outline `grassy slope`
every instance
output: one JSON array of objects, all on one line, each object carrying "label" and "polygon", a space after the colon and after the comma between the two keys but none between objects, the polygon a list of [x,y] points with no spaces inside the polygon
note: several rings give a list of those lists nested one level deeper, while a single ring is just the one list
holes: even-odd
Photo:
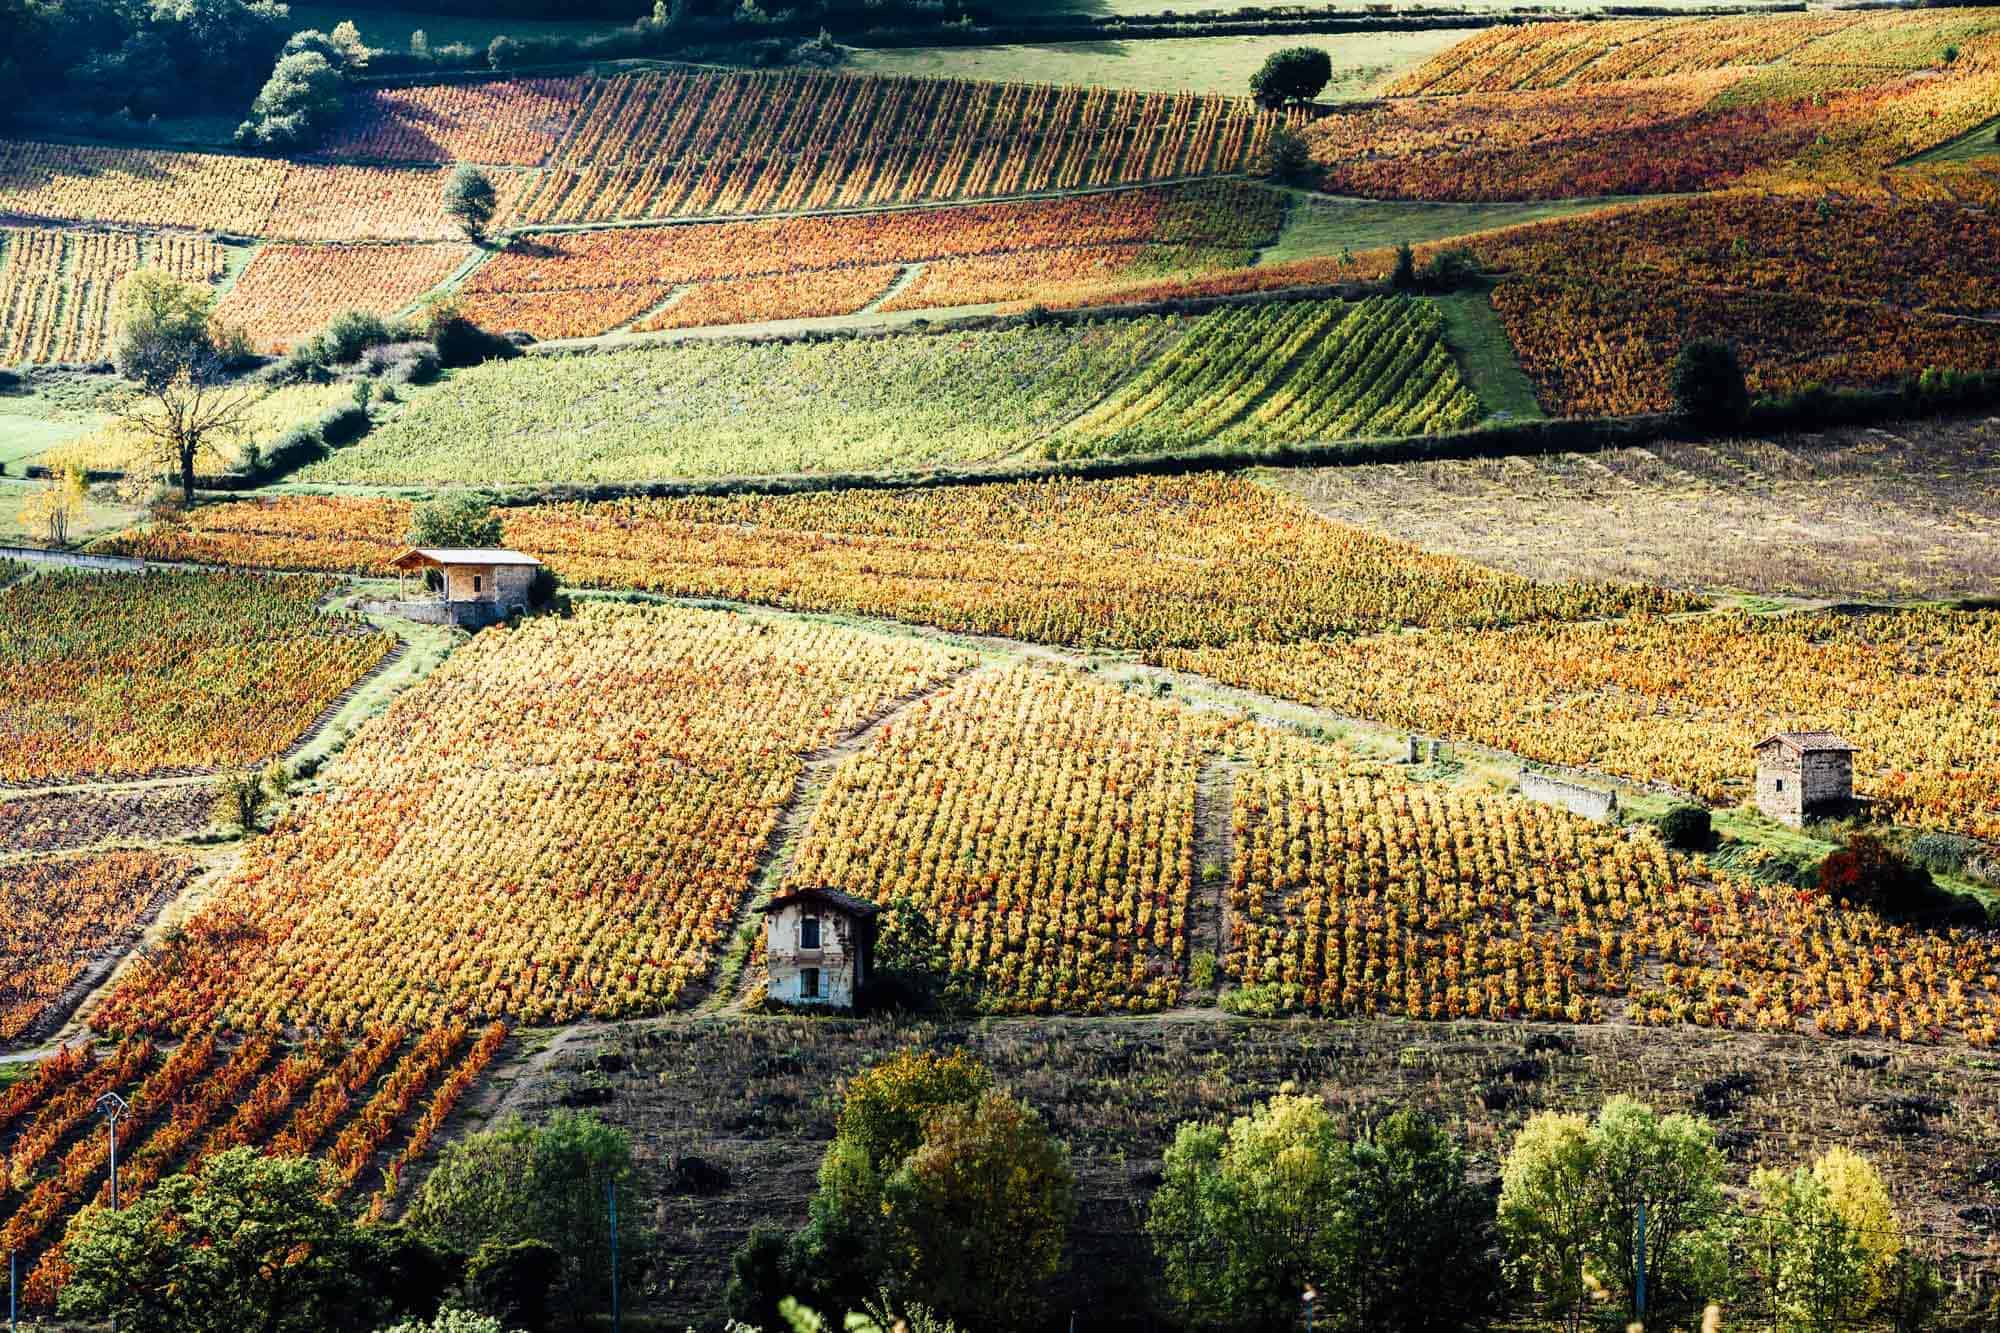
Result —
[{"label": "grassy slope", "polygon": [[2000,156],[2000,117],[1957,138],[1918,154],[1909,161],[1917,163],[1966,162]]},{"label": "grassy slope", "polygon": [[1505,329],[1484,292],[1473,291],[1434,298],[1447,317],[1446,337],[1458,359],[1463,373],[1491,418],[1515,420],[1538,420],[1544,417],[1531,383],[1520,368]]},{"label": "grassy slope", "polygon": [[[1147,90],[1245,94],[1249,78],[1271,52],[1306,41],[1298,36],[1149,39],[1136,41],[863,50],[853,51],[845,68],[862,72],[972,78],[1007,82],[1022,81],[1093,84]],[[1334,80],[1324,97],[1343,100],[1366,96],[1389,80],[1472,34],[1467,28],[1344,36],[1324,43],[1334,60]]]},{"label": "grassy slope", "polygon": [[1580,214],[1625,201],[1612,199],[1490,204],[1348,200],[1298,192],[1277,243],[1261,253],[1260,264],[1338,255],[1344,250],[1360,252],[1407,242],[1415,245],[1526,223]]}]

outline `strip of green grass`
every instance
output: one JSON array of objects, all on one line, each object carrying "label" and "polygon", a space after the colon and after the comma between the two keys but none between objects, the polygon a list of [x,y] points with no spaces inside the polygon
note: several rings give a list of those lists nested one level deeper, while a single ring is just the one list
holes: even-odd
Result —
[{"label": "strip of green grass", "polygon": [[1996,118],[1961,136],[1916,155],[1908,161],[1914,163],[1946,163],[1965,162],[2000,156],[2000,118]]},{"label": "strip of green grass", "polygon": [[1618,197],[1521,203],[1437,203],[1336,199],[1299,192],[1277,243],[1261,255],[1262,263],[1335,256],[1345,250],[1357,253],[1403,243],[1422,244],[1520,224],[1577,215],[1628,202]]},{"label": "strip of green grass", "polygon": [[1433,298],[1446,317],[1446,339],[1457,356],[1466,379],[1486,409],[1490,420],[1531,421],[1546,418],[1529,379],[1519,366],[1512,343],[1486,292],[1472,290]]}]

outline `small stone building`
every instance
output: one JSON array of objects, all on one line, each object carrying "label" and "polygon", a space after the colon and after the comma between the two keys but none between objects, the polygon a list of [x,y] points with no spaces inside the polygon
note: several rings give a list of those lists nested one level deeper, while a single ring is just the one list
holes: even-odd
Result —
[{"label": "small stone building", "polygon": [[831,889],[807,888],[776,897],[761,909],[766,917],[766,943],[769,999],[787,1004],[852,1008],[872,969],[880,906]]},{"label": "small stone building", "polygon": [[541,565],[535,557],[503,549],[411,548],[390,563],[402,576],[435,574],[439,585],[436,595],[405,595],[393,613],[427,623],[451,624],[472,629],[496,623],[530,608],[534,578]]},{"label": "small stone building", "polygon": [[1756,800],[1759,810],[1775,820],[1795,827],[1811,816],[1843,813],[1853,805],[1852,774],[1854,747],[1831,732],[1780,732],[1756,744]]}]

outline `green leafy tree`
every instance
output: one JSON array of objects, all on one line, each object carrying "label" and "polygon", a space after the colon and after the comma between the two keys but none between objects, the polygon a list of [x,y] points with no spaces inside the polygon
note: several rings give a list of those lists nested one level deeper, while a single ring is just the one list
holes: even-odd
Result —
[{"label": "green leafy tree", "polygon": [[631,1205],[619,1208],[620,1259],[633,1259],[642,1251],[631,1187],[635,1178],[629,1136],[585,1114],[562,1112],[536,1127],[514,1119],[495,1129],[474,1134],[446,1147],[410,1211],[408,1223],[423,1235],[463,1253],[537,1240],[561,1252],[562,1272],[556,1295],[562,1313],[576,1323],[609,1306],[612,1239],[608,1203],[614,1184]]},{"label": "green leafy tree", "polygon": [[1837,1150],[1812,1166],[1788,1173],[1764,1168],[1752,1174],[1751,1186],[1760,1201],[1756,1224],[1772,1269],[1769,1274],[1778,1308],[1793,1326],[1818,1331],[1847,1327],[1871,1313],[1883,1300],[1887,1281],[1901,1247],[1901,1237],[1874,1169],[1853,1154]]},{"label": "green leafy tree", "polygon": [[1729,1279],[1721,1181],[1723,1160],[1707,1122],[1682,1114],[1661,1116],[1643,1104],[1622,1095],[1609,1100],[1593,1123],[1576,1116],[1544,1113],[1529,1120],[1503,1164],[1499,1219],[1517,1280],[1573,1327],[1581,1316],[1584,1294],[1594,1279],[1632,1309],[1636,1296],[1638,1218],[1643,1207],[1646,1218],[1646,1272],[1651,1310],[1692,1310],[1721,1295]]},{"label": "green leafy tree", "polygon": [[1709,428],[1727,428],[1742,424],[1748,418],[1750,399],[1746,380],[1734,345],[1722,339],[1706,338],[1688,342],[1677,353],[1670,372],[1670,389],[1678,414]]},{"label": "green leafy tree", "polygon": [[1728,1276],[1726,1237],[1722,1228],[1724,1159],[1708,1122],[1687,1114],[1660,1115],[1631,1097],[1613,1097],[1601,1110],[1590,1133],[1595,1159],[1592,1184],[1597,1208],[1592,1253],[1608,1285],[1630,1310],[1634,1302],[1639,1214],[1644,1208],[1649,1305],[1652,1310],[1698,1310],[1710,1299],[1720,1297]]},{"label": "green leafy tree", "polygon": [[1317,97],[1332,79],[1331,59],[1326,51],[1314,47],[1296,46],[1273,52],[1251,78],[1250,90],[1254,98],[1267,109],[1278,109],[1290,104],[1308,102]]},{"label": "green leafy tree", "polygon": [[211,325],[215,299],[212,289],[203,284],[188,282],[158,268],[141,268],[129,274],[119,286],[113,313],[113,359],[120,374],[148,389],[158,389],[190,367],[212,359],[216,351]]},{"label": "green leafy tree", "polygon": [[467,1305],[491,1317],[507,1329],[531,1333],[544,1333],[551,1325],[550,1298],[563,1278],[562,1252],[540,1240],[529,1240],[509,1243],[490,1243],[477,1250],[466,1267],[464,1290]]},{"label": "green leafy tree", "polygon": [[1580,1327],[1587,1288],[1585,1274],[1600,1212],[1593,1179],[1597,1158],[1588,1122],[1583,1116],[1542,1113],[1528,1120],[1503,1163],[1498,1219],[1514,1280],[1553,1312],[1570,1331]]},{"label": "green leafy tree", "polygon": [[976,1102],[946,1106],[929,1116],[922,1141],[883,1185],[881,1206],[887,1237],[888,1283],[899,1296],[928,1305],[950,1318],[1029,1327],[1047,1283],[1062,1267],[1068,1229],[1075,1211],[1075,1182],[1065,1146],[1054,1140],[1033,1110],[1003,1092],[988,1089]]},{"label": "green leafy tree", "polygon": [[1499,1288],[1490,1198],[1467,1181],[1463,1151],[1441,1125],[1413,1111],[1399,1110],[1347,1145],[1337,1180],[1341,1217],[1334,1235],[1334,1262],[1322,1304],[1328,1328],[1366,1331],[1396,1329],[1412,1333],[1448,1333],[1480,1326],[1492,1314]]},{"label": "green leafy tree", "polygon": [[[457,222],[469,240],[476,242],[481,240],[497,208],[497,193],[490,177],[479,167],[463,164],[456,168],[446,182],[443,198],[445,212]],[[496,37],[496,42],[507,39]]]},{"label": "green leafy tree", "polygon": [[1413,249],[1406,241],[1397,246],[1395,263],[1390,279],[1390,286],[1399,291],[1414,291],[1419,285],[1419,277],[1416,267]]},{"label": "green leafy tree", "polygon": [[1312,167],[1310,148],[1304,137],[1288,127],[1280,126],[1272,131],[1266,146],[1263,165],[1266,177],[1281,183],[1294,184],[1303,182],[1311,175]]},{"label": "green leafy tree", "polygon": [[1311,1098],[1285,1095],[1224,1127],[1192,1123],[1180,1126],[1163,1162],[1163,1181],[1149,1207],[1146,1226],[1155,1250],[1163,1261],[1170,1298],[1196,1323],[1214,1327],[1285,1327],[1297,1312],[1301,1294],[1310,1284],[1326,1284],[1338,1267],[1343,1218],[1338,1185],[1348,1165],[1337,1128],[1321,1103]]},{"label": "green leafy tree", "polygon": [[411,545],[429,548],[496,548],[503,541],[503,523],[490,502],[475,494],[457,493],[419,504],[413,510],[409,538]]},{"label": "green leafy tree", "polygon": [[326,1198],[321,1165],[304,1159],[266,1157],[250,1148],[238,1148],[212,1159],[199,1174],[169,1176],[119,1212],[88,1208],[72,1225],[64,1250],[73,1273],[61,1292],[60,1313],[77,1320],[115,1319],[123,1333],[310,1333],[350,1326],[364,1300],[355,1283],[361,1248],[347,1216]]},{"label": "green leafy tree", "polygon": [[345,82],[331,61],[318,51],[306,50],[281,57],[252,104],[248,118],[239,125],[235,138],[240,147],[274,150],[298,150],[316,145],[341,113]]}]

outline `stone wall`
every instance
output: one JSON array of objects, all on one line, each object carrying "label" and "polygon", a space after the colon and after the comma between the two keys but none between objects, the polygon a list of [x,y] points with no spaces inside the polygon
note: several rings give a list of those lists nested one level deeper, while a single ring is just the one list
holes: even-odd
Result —
[{"label": "stone wall", "polygon": [[[853,1008],[860,983],[863,952],[854,936],[856,923],[845,914],[793,902],[766,917],[767,993],[772,1000],[790,1004],[810,1004],[836,1008]],[[801,943],[801,920],[810,913],[820,919],[820,948],[807,950]],[[801,973],[808,967],[819,970],[818,996],[812,998],[801,995]]]},{"label": "stone wall", "polygon": [[1580,816],[1599,822],[1610,821],[1619,809],[1616,792],[1598,789],[1524,768],[1519,774],[1518,783],[1520,794],[1529,800],[1558,806]]}]

